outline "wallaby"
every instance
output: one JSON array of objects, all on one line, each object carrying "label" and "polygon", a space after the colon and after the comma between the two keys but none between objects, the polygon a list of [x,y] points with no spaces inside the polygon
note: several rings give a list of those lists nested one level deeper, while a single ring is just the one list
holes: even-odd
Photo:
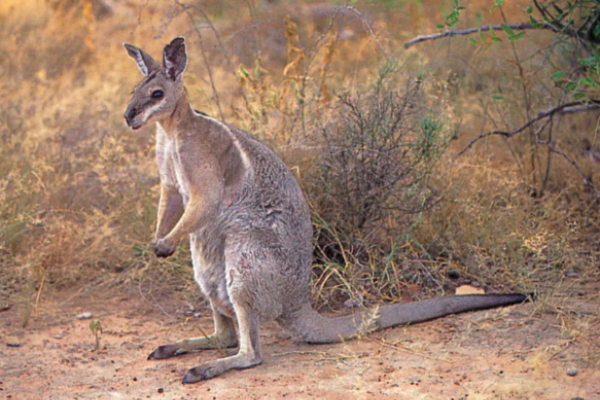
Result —
[{"label": "wallaby", "polygon": [[124,44],[130,56],[134,58],[145,77],[135,88],[132,99],[124,115],[128,125],[135,130],[152,121],[156,122],[156,161],[159,169],[161,186],[157,226],[152,246],[157,257],[167,257],[173,254],[180,239],[189,234],[195,279],[212,307],[215,331],[211,336],[194,338],[159,347],[150,354],[149,359],[164,359],[193,350],[240,346],[236,355],[208,362],[189,370],[183,380],[184,384],[213,378],[229,370],[253,367],[262,362],[259,334],[260,322],[275,320],[296,339],[311,343],[333,343],[365,333],[401,324],[415,323],[466,311],[503,306],[525,301],[527,296],[520,294],[471,295],[447,297],[417,302],[383,306],[374,311],[363,311],[357,315],[328,319],[315,311],[310,302],[309,277],[312,263],[313,241],[309,208],[291,171],[271,149],[252,135],[193,110],[184,92],[183,74],[187,61],[184,38],[178,37],[164,48],[162,66],[142,50],[129,44]]}]

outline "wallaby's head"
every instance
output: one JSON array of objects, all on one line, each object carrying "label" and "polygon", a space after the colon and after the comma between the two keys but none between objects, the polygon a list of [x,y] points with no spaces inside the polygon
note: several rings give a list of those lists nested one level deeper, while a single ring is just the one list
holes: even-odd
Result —
[{"label": "wallaby's head", "polygon": [[134,88],[133,97],[124,114],[127,124],[134,129],[138,129],[149,121],[159,121],[172,114],[180,98],[184,94],[182,74],[186,66],[187,59],[183,37],[178,37],[165,47],[163,54],[163,62],[162,66],[146,53],[135,46],[125,43],[124,45],[130,56],[135,59],[142,73],[146,77]]}]

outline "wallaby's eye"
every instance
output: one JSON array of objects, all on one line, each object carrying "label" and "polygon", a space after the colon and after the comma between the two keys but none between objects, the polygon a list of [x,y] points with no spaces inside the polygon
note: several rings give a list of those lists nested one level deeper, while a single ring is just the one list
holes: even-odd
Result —
[{"label": "wallaby's eye", "polygon": [[155,99],[159,99],[163,97],[164,96],[164,92],[161,90],[154,90],[151,95],[151,97]]}]

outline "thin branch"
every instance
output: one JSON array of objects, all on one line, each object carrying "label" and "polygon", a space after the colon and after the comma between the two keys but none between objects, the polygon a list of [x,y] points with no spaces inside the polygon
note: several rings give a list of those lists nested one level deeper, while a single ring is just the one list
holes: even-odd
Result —
[{"label": "thin branch", "polygon": [[595,37],[594,33],[597,26],[600,21],[600,13],[598,10],[597,10],[589,16],[593,15],[594,19],[590,25],[585,36],[585,37],[588,41],[593,42],[595,41]]},{"label": "thin branch", "polygon": [[538,11],[547,22],[549,26],[549,28],[557,32],[561,31],[564,27],[560,24],[556,25],[556,20],[554,16],[545,8],[539,5],[540,4],[536,1],[538,0],[533,0],[534,4],[536,7]]},{"label": "thin branch", "polygon": [[268,19],[263,21],[259,21],[248,26],[242,28],[236,31],[231,34],[226,38],[223,41],[223,43],[227,43],[233,39],[238,35],[246,33],[247,31],[254,30],[258,28],[267,23],[270,23],[277,20],[274,18],[270,19]]},{"label": "thin branch", "polygon": [[[503,30],[502,25],[497,24],[461,30],[453,30],[431,35],[420,36],[404,44],[405,49],[424,41],[435,40],[447,37],[462,35],[468,35],[482,31],[488,31],[492,30],[497,31]],[[534,27],[531,23],[521,23],[519,24],[507,24],[508,27],[514,30],[543,29],[552,29],[552,27],[544,24],[540,24]]]},{"label": "thin branch", "polygon": [[600,199],[600,193],[595,187],[590,177],[585,174],[580,168],[576,162],[576,161],[571,158],[561,151],[556,149],[552,144],[546,141],[538,140],[538,144],[542,145],[547,146],[550,152],[558,155],[562,157],[571,164],[580,175],[582,177],[584,185],[590,189],[593,192],[597,199]]},{"label": "thin branch", "polygon": [[[256,53],[257,58],[260,59],[262,56],[262,45],[260,37],[260,35],[256,30],[254,33],[255,37]],[[248,6],[250,13],[252,19],[255,20],[257,19],[256,14],[254,3],[252,0],[246,0],[246,3]]]},{"label": "thin branch", "polygon": [[566,103],[546,111],[538,113],[537,117],[530,120],[525,124],[519,128],[513,131],[504,131],[496,130],[489,132],[483,133],[472,140],[460,151],[456,155],[453,160],[455,160],[472,147],[477,142],[482,139],[493,135],[497,135],[510,138],[522,132],[535,123],[562,111],[562,110],[578,106],[587,105],[595,105],[600,106],[600,99],[592,99],[585,101],[578,101]]},{"label": "thin branch", "polygon": [[[595,110],[600,108],[600,104],[588,104],[586,105],[582,105],[570,107],[559,111],[559,114],[563,115],[565,114],[569,114]],[[542,115],[551,110],[546,110],[548,111],[543,111],[538,113],[538,116]]]},{"label": "thin branch", "polygon": [[[206,21],[208,25],[213,32],[218,43],[229,66],[232,66],[232,63],[227,52],[219,35],[218,32],[212,23],[210,19],[203,9],[200,8],[193,5],[185,5],[177,0],[175,0],[175,3],[184,8],[191,8],[197,11]],[[190,16],[190,20],[191,20],[194,26],[196,26],[195,22]]]},{"label": "thin branch", "polygon": [[187,14],[198,36],[200,45],[201,52],[205,66],[207,69],[212,89],[219,112],[221,120],[225,121],[224,115],[221,107],[218,92],[216,89],[213,76],[211,67],[207,57],[202,34],[201,33],[195,22],[195,20],[190,10],[191,7],[181,3],[177,0],[173,0],[175,4],[181,7],[183,11]]},{"label": "thin branch", "polygon": [[387,60],[391,59],[389,55],[377,38],[372,29],[369,23],[363,15],[357,10],[353,6],[346,5],[342,8],[348,10],[354,13],[361,21],[365,30],[374,40]]}]

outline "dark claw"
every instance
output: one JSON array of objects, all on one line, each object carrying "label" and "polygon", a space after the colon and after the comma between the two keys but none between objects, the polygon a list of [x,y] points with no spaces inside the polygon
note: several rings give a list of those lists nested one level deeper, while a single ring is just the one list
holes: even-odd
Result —
[{"label": "dark claw", "polygon": [[195,383],[203,380],[212,379],[215,375],[210,372],[214,369],[211,367],[205,368],[201,366],[190,369],[183,378],[182,384],[186,384]]},{"label": "dark claw", "polygon": [[148,357],[147,360],[156,359],[164,359],[172,357],[181,355],[186,353],[185,351],[179,350],[173,345],[163,345],[154,350]]},{"label": "dark claw", "polygon": [[166,258],[170,256],[175,253],[175,248],[170,246],[163,242],[159,241],[153,244],[153,249],[156,256],[162,258]]},{"label": "dark claw", "polygon": [[156,250],[155,252],[156,256],[162,258],[166,258],[174,254],[174,250],[170,250],[164,251]]}]

